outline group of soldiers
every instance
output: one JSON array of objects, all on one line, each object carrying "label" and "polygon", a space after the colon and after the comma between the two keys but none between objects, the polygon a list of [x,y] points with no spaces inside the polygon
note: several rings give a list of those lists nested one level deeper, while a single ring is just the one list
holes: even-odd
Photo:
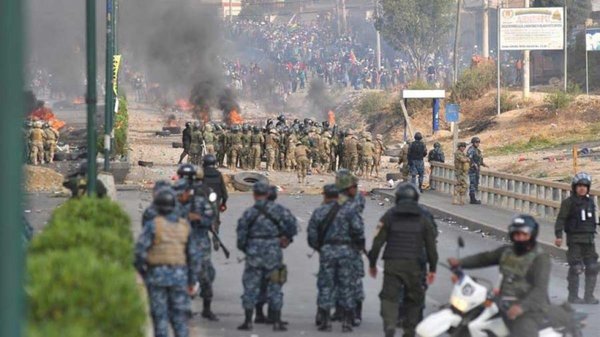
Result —
[{"label": "group of soldiers", "polygon": [[38,121],[27,122],[25,131],[26,145],[26,152],[28,155],[29,163],[33,165],[41,165],[45,163],[52,163],[57,147],[57,143],[60,135],[58,130],[56,130],[50,126],[47,122],[43,122],[38,120]]},{"label": "group of soldiers", "polygon": [[180,157],[179,164],[189,155],[189,162],[197,166],[203,154],[215,154],[219,165],[233,169],[260,170],[262,161],[266,162],[265,171],[297,171],[299,182],[304,182],[308,172],[331,173],[340,168],[346,168],[361,177],[378,176],[381,164],[381,157],[385,149],[382,135],[378,134],[374,137],[368,132],[356,133],[352,130],[342,130],[328,122],[319,123],[307,118],[303,121],[295,120],[291,123],[287,122],[284,115],[280,115],[276,121],[269,119],[264,127],[246,124],[236,124],[229,126],[225,124],[213,123],[187,122],[182,137],[183,151]]}]

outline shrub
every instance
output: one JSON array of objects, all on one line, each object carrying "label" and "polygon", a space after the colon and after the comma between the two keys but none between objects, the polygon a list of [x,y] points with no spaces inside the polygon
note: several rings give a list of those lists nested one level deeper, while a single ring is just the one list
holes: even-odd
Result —
[{"label": "shrub", "polygon": [[122,209],[118,204],[106,198],[94,198],[84,197],[79,199],[71,199],[54,211],[50,220],[50,226],[55,223],[62,222],[71,222],[76,219],[83,222],[87,222],[95,228],[106,228],[115,232],[119,237],[124,238],[129,242],[134,242],[130,228],[130,218]]},{"label": "shrub", "polygon": [[85,247],[93,249],[99,258],[106,260],[108,262],[117,262],[125,269],[131,268],[133,259],[133,246],[131,241],[119,236],[113,229],[107,228],[97,228],[88,222],[77,219],[69,221],[55,221],[48,226],[44,231],[42,235],[37,236],[31,243],[29,250],[31,254],[44,254],[54,250],[68,250],[75,247]]},{"label": "shrub", "polygon": [[69,324],[65,323],[47,322],[49,323],[35,324],[30,324],[27,328],[26,336],[29,337],[102,337],[98,332],[80,324]]},{"label": "shrub", "polygon": [[376,113],[382,112],[387,105],[388,98],[386,94],[381,92],[370,92],[363,95],[357,107],[358,112],[362,115],[366,115],[367,116],[371,114]]},{"label": "shrub", "polygon": [[[512,96],[508,93],[503,91],[500,95],[500,110],[501,112],[505,112],[513,110],[517,107],[517,105],[513,100]],[[495,103],[497,99],[497,94],[495,97],[496,98]]]},{"label": "shrub", "polygon": [[472,68],[465,70],[460,77],[455,85],[453,86],[451,92],[452,100],[456,102],[460,100],[474,100],[483,96],[488,90],[496,85],[497,81],[496,75],[497,71],[494,63],[485,63]]},{"label": "shrub", "polygon": [[136,284],[133,271],[126,271],[118,264],[99,259],[91,249],[82,247],[63,251],[50,251],[29,256],[27,268],[29,278],[26,290],[29,306],[29,321],[34,331],[47,328],[54,331],[71,326],[84,328],[96,332],[98,336],[116,336],[143,337],[145,325],[145,310],[140,291]]},{"label": "shrub", "polygon": [[115,116],[115,122],[114,126],[115,134],[115,154],[122,156],[127,156],[128,152],[127,140],[128,122],[128,103],[125,97],[121,96],[119,99],[119,109]]},{"label": "shrub", "polygon": [[560,90],[556,90],[544,97],[544,102],[550,106],[553,110],[563,109],[569,106],[573,99],[573,96]]},{"label": "shrub", "polygon": [[579,84],[575,82],[571,81],[570,80],[567,84],[567,92],[573,96],[575,97],[580,95],[582,94],[582,90]]}]

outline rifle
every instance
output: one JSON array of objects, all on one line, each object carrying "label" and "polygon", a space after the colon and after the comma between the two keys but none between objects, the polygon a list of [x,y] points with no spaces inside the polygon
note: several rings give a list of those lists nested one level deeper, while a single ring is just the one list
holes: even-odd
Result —
[{"label": "rifle", "polygon": [[230,255],[230,252],[221,240],[218,234],[211,228],[209,230],[213,236],[213,240],[215,240],[221,248],[226,258],[229,259]]},{"label": "rifle", "polygon": [[328,213],[326,217],[323,222],[319,224],[318,241],[318,246],[319,250],[323,246],[324,240],[328,230],[333,222],[337,214],[341,207],[340,206],[338,202],[335,202],[331,209]]}]

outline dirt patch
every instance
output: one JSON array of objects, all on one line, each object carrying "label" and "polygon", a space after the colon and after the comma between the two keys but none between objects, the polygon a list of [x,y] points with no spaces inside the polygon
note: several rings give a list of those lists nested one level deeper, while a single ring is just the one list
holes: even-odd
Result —
[{"label": "dirt patch", "polygon": [[62,184],[64,180],[63,175],[51,169],[43,167],[27,165],[24,167],[25,183],[25,189],[27,193],[48,192],[59,192],[63,190]]}]

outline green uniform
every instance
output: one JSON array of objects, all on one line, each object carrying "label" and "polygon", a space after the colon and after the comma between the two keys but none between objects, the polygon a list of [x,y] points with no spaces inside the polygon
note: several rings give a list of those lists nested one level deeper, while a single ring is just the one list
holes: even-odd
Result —
[{"label": "green uniform", "polygon": [[201,160],[202,154],[202,149],[203,135],[201,130],[199,129],[194,129],[192,133],[192,136],[190,146],[190,153],[191,163],[194,165],[199,165]]},{"label": "green uniform", "polygon": [[227,146],[229,151],[228,156],[228,164],[230,169],[235,170],[237,167],[238,163],[241,159],[242,145],[242,134],[237,131],[233,131],[228,137],[227,142]]},{"label": "green uniform", "polygon": [[262,146],[264,142],[264,136],[257,132],[256,132],[251,135],[250,141],[251,139],[251,159],[250,161],[252,170],[260,169],[261,161],[261,156]]},{"label": "green uniform", "polygon": [[500,289],[501,300],[507,300],[509,305],[516,304],[520,305],[524,313],[513,320],[505,320],[512,337],[529,337],[538,335],[539,325],[543,317],[543,313],[548,311],[550,304],[548,294],[548,289],[550,277],[550,257],[539,245],[535,245],[529,252],[519,255],[515,252],[512,246],[504,246],[492,251],[478,254],[465,258],[460,261],[461,266],[465,269],[479,268],[499,265],[502,276],[502,281]]},{"label": "green uniform", "polygon": [[[425,251],[429,272],[435,272],[438,259],[436,244],[436,230],[429,217],[424,213],[416,202],[409,201],[399,203],[383,215],[378,226],[379,230],[374,240],[372,248],[368,255],[370,268],[375,268],[379,253],[385,243],[386,247],[383,255],[384,263],[384,274],[383,287],[380,294],[381,304],[381,315],[383,319],[385,335],[392,334],[396,327],[399,308],[398,304],[402,299],[406,308],[406,318],[403,322],[404,337],[415,337],[415,328],[421,318],[421,311],[425,303],[425,290],[423,286],[424,271],[423,255]],[[404,291],[404,299],[400,298]]]},{"label": "green uniform", "polygon": [[578,297],[579,287],[579,275],[585,272],[585,299],[592,299],[597,280],[597,275],[600,268],[598,261],[598,256],[595,246],[595,236],[597,221],[594,202],[590,197],[578,197],[573,195],[562,201],[555,225],[555,232],[556,238],[563,238],[563,232],[567,232],[567,259],[570,267],[567,278],[568,282],[569,299]]},{"label": "green uniform", "polygon": [[400,170],[400,172],[402,175],[402,180],[404,181],[408,181],[409,172],[408,157],[408,144],[402,147],[399,156],[399,165],[402,164],[402,166]]},{"label": "green uniform", "polygon": [[250,160],[251,148],[251,135],[248,131],[244,131],[242,135],[242,147],[241,158],[240,160],[242,169],[248,169]]},{"label": "green uniform", "polygon": [[215,145],[217,141],[217,136],[211,131],[205,131],[204,134],[204,140],[206,148],[206,153],[209,154],[215,154]]},{"label": "green uniform", "polygon": [[454,154],[454,160],[455,172],[456,184],[454,188],[454,203],[463,204],[464,196],[466,195],[468,188],[467,175],[470,165],[470,160],[467,156],[463,151],[457,150]]}]

